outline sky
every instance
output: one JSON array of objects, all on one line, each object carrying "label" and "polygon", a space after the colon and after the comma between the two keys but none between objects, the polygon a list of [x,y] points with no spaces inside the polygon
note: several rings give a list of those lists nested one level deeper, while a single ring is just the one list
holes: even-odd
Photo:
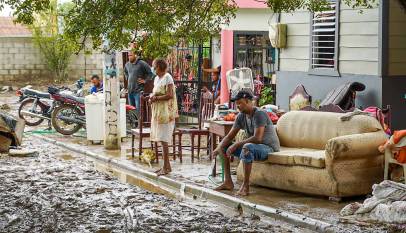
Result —
[{"label": "sky", "polygon": [[[3,7],[3,10],[0,11],[0,16],[12,16],[12,8],[11,10],[9,6],[5,5],[4,9]],[[62,3],[72,1],[70,0],[58,0],[58,3]]]}]

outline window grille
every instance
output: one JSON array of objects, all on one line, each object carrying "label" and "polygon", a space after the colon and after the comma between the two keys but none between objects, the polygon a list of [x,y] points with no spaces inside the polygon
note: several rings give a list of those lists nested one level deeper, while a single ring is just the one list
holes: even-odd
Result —
[{"label": "window grille", "polygon": [[337,69],[337,57],[338,29],[337,25],[338,19],[338,11],[339,5],[338,0],[328,0],[331,9],[323,11],[314,13],[312,18],[311,37],[311,69]]}]

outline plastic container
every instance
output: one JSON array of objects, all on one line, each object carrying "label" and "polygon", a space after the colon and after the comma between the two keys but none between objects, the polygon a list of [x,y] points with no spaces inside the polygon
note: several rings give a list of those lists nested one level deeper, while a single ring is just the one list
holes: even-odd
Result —
[{"label": "plastic container", "polygon": [[[102,93],[95,94],[89,95],[85,97],[86,126],[87,135],[87,139],[91,141],[100,141],[104,140],[105,134],[105,110],[104,97]],[[120,99],[120,134],[121,138],[126,137],[126,99]]]}]

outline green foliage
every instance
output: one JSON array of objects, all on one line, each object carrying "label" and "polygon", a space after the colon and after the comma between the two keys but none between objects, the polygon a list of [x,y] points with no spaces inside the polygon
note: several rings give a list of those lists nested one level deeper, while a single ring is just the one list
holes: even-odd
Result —
[{"label": "green foliage", "polygon": [[314,108],[319,109],[321,102],[321,101],[322,100],[318,99],[314,101],[313,104]]},{"label": "green foliage", "polygon": [[33,33],[33,40],[34,44],[39,50],[46,63],[47,68],[59,82],[63,80],[67,77],[67,71],[71,57],[77,49],[77,42],[73,40],[65,35],[58,32],[58,12],[64,10],[64,7],[57,9],[56,1],[53,1],[51,7],[48,9],[36,14],[36,19],[31,26]]},{"label": "green foliage", "polygon": [[158,0],[150,1],[128,0],[105,1],[103,0],[84,0],[82,1],[75,1],[75,6],[65,17],[67,34],[76,39],[80,38],[82,47],[87,39],[91,37],[93,44],[93,48],[99,48],[104,38],[108,39],[109,43],[110,49],[121,49],[129,47],[129,42],[134,42],[137,46],[143,50],[143,53],[153,57],[166,55],[169,51],[169,47],[175,45],[182,37],[188,41],[202,41],[206,38],[219,32],[221,25],[229,22],[236,9],[234,4],[229,4],[229,0]]},{"label": "green foliage", "polygon": [[271,86],[266,86],[262,89],[261,94],[261,96],[259,102],[259,106],[261,106],[269,104],[273,104],[273,99],[272,90]]},{"label": "green foliage", "polygon": [[[299,9],[306,9],[312,12],[315,12],[330,9],[329,4],[327,0],[266,0],[267,5],[272,11],[276,13],[285,12],[292,12]],[[378,5],[379,0],[342,0],[345,4],[351,7],[356,8],[371,8]]]}]

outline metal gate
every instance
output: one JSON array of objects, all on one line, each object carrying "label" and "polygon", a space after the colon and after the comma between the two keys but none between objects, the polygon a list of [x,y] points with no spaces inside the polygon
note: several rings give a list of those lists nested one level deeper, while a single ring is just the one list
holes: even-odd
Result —
[{"label": "metal gate", "polygon": [[211,75],[203,75],[202,68],[201,68],[203,64],[211,64],[212,57],[211,50],[211,40],[199,45],[195,44],[188,45],[184,42],[180,42],[178,46],[174,47],[168,59],[169,63],[169,72],[173,75],[175,84],[177,88],[176,93],[178,104],[178,108],[180,116],[186,116],[186,123],[190,123],[191,119],[187,117],[197,117],[199,110],[199,101],[202,88],[205,86],[211,89],[212,83]]}]

